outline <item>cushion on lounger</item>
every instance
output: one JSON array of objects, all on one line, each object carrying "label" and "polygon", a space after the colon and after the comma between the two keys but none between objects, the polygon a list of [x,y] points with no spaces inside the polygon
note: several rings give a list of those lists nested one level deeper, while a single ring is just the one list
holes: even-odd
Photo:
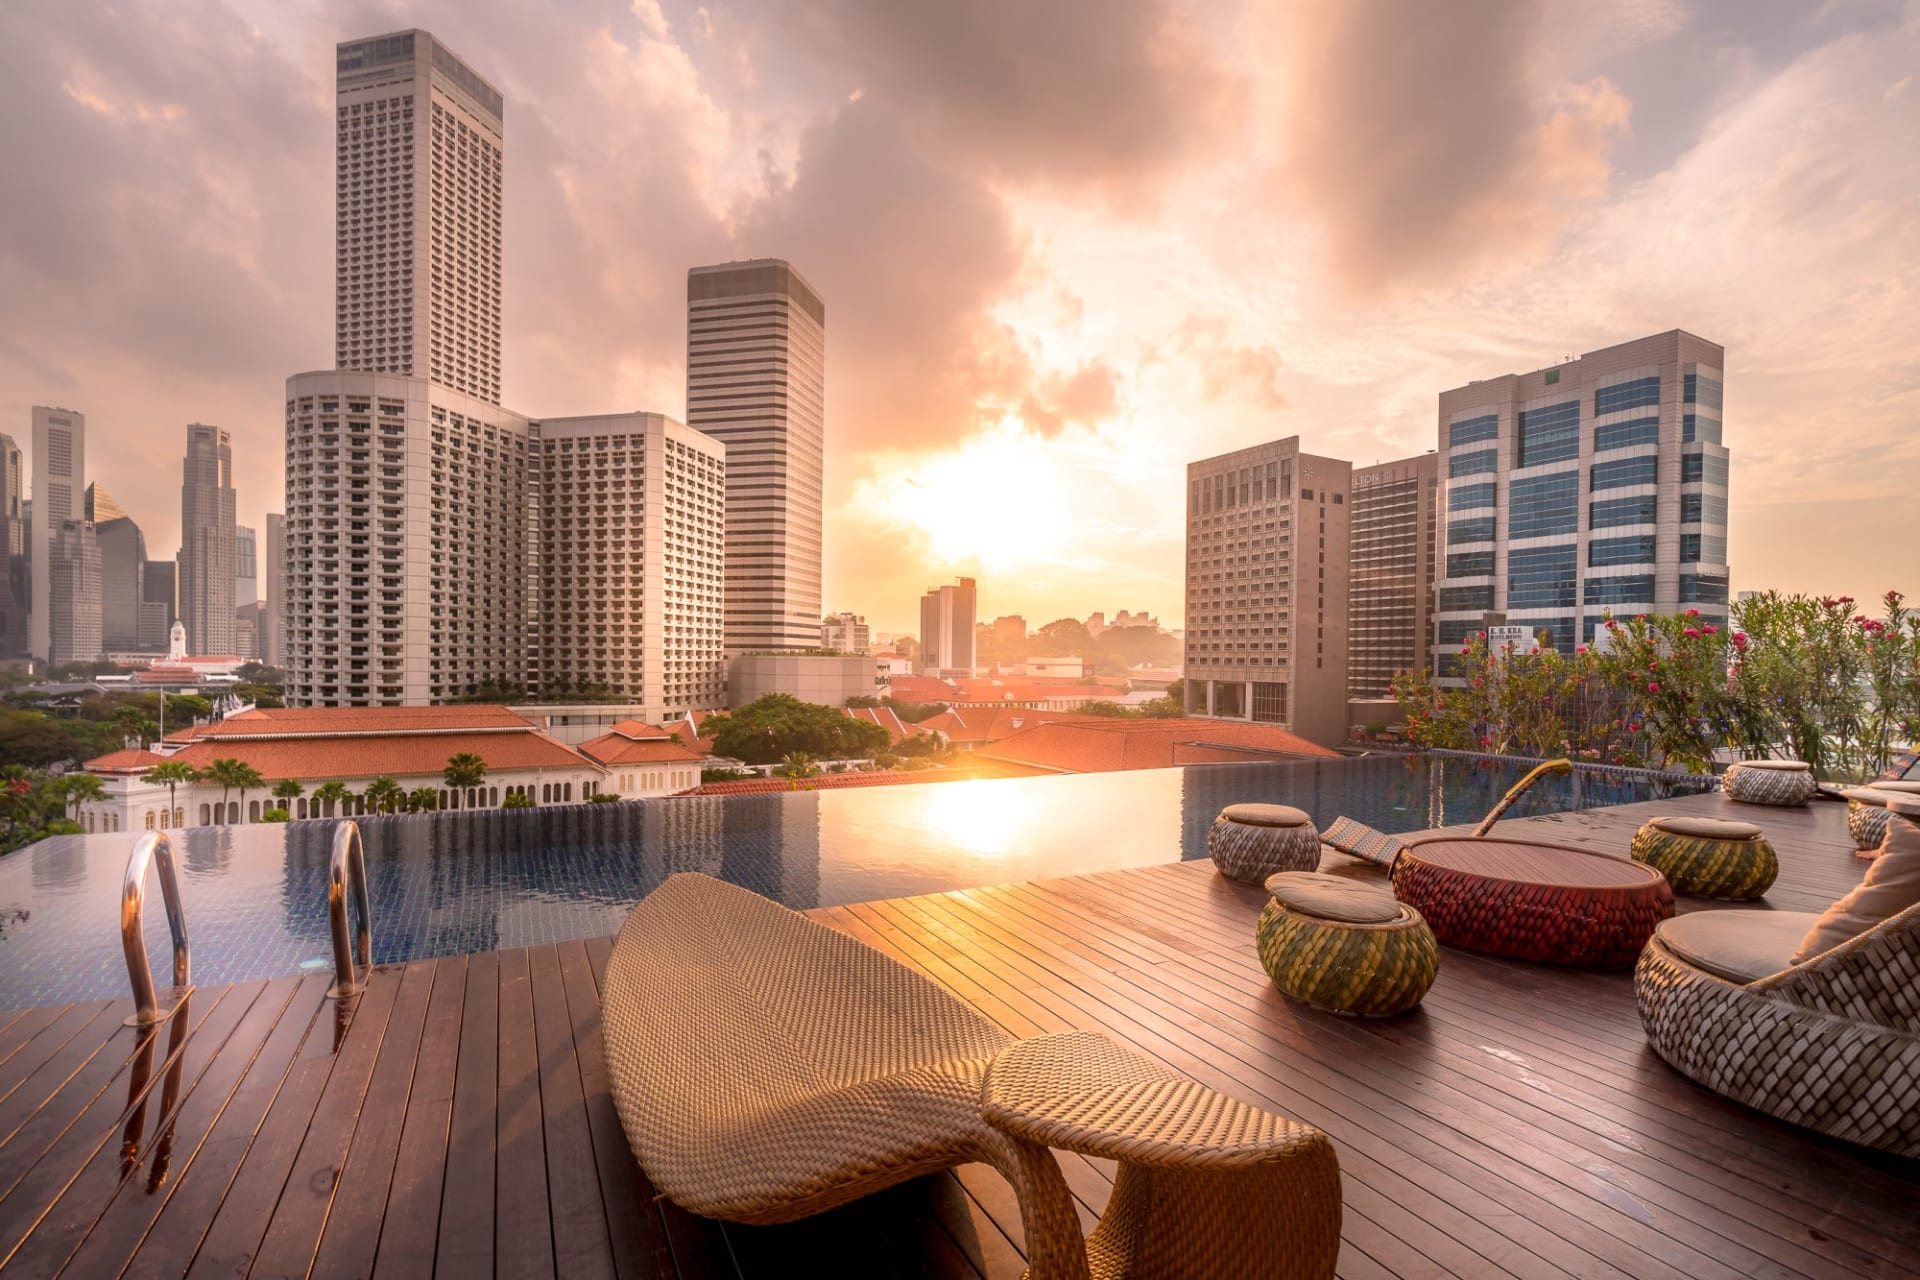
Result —
[{"label": "cushion on lounger", "polygon": [[1794,949],[1818,917],[1813,913],[1734,910],[1698,911],[1666,920],[1656,928],[1655,937],[1688,964],[1726,980],[1743,985],[1789,968]]},{"label": "cushion on lounger", "polygon": [[1403,912],[1401,905],[1383,885],[1359,881],[1349,877],[1313,872],[1280,872],[1268,878],[1264,885],[1272,898],[1293,911],[1315,918],[1350,924],[1379,924],[1401,919]]},{"label": "cushion on lounger", "polygon": [[1792,958],[1796,964],[1848,941],[1920,901],[1920,829],[1910,820],[1895,819],[1889,822],[1885,839],[1860,885],[1821,914]]},{"label": "cushion on lounger", "polygon": [[1701,839],[1720,840],[1746,840],[1759,838],[1762,833],[1760,826],[1747,822],[1700,817],[1666,816],[1651,819],[1650,825],[1669,834]]},{"label": "cushion on lounger", "polygon": [[1307,813],[1293,806],[1257,803],[1241,803],[1228,806],[1221,811],[1221,817],[1237,824],[1287,828],[1311,825],[1311,819]]}]

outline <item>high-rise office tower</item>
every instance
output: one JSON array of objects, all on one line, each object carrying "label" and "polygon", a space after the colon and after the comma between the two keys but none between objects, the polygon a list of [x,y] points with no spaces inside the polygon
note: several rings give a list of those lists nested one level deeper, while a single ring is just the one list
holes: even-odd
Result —
[{"label": "high-rise office tower", "polygon": [[141,617],[146,597],[146,546],[143,534],[136,522],[126,515],[93,524],[99,554],[102,643],[108,653],[142,651]]},{"label": "high-rise office tower", "polygon": [[27,656],[30,591],[26,547],[26,486],[23,471],[23,453],[10,435],[0,434],[0,661],[13,660]]},{"label": "high-rise office tower", "polygon": [[92,482],[85,487],[83,507],[85,519],[98,525],[119,519],[129,518],[129,513],[97,482]]},{"label": "high-rise office tower", "polygon": [[187,451],[183,461],[180,568],[178,580],[179,605],[191,652],[210,655],[237,655],[234,598],[236,524],[230,436],[226,430],[203,424],[190,424],[187,429]]},{"label": "high-rise office tower", "polygon": [[236,609],[254,603],[259,599],[259,571],[256,529],[244,526],[235,526],[235,579],[234,594]]},{"label": "high-rise office tower", "polygon": [[49,661],[54,666],[99,660],[103,656],[101,558],[93,524],[82,517],[63,520],[53,534],[44,562],[48,584]]},{"label": "high-rise office tower", "polygon": [[1607,348],[1534,373],[1503,375],[1440,393],[1439,442],[1446,478],[1445,563],[1439,576],[1434,653],[1443,676],[1465,638],[1484,626],[1488,612],[1547,635],[1547,642],[1566,653],[1591,638],[1606,616],[1699,609],[1703,615],[1724,620],[1728,602],[1727,525],[1729,454],[1722,442],[1724,348],[1678,329]]},{"label": "high-rise office tower", "polygon": [[32,410],[33,468],[32,501],[28,524],[27,551],[29,562],[29,650],[34,657],[48,657],[51,645],[50,556],[56,532],[69,520],[83,518],[83,489],[85,470],[85,417],[79,412],[57,407],[34,406]]},{"label": "high-rise office tower", "polygon": [[1353,469],[1350,499],[1351,546],[1349,580],[1348,698],[1370,700],[1389,698],[1395,675],[1426,669],[1429,664],[1431,607],[1435,581],[1439,517],[1439,455],[1430,452],[1417,457]]},{"label": "high-rise office tower", "polygon": [[818,644],[821,606],[824,404],[825,306],[820,296],[786,261],[762,259],[695,268],[688,275],[687,423],[727,445],[726,646],[729,653],[811,648]]},{"label": "high-rise office tower", "polygon": [[138,649],[147,653],[165,652],[168,647],[171,629],[179,617],[178,600],[176,588],[178,565],[175,559],[147,560],[143,576],[143,591],[140,615]]},{"label": "high-rise office tower", "polygon": [[336,54],[336,368],[421,377],[493,405],[500,401],[503,103],[501,94],[426,31],[412,30],[339,44]]},{"label": "high-rise office tower", "polygon": [[864,654],[870,652],[870,629],[864,617],[850,612],[830,614],[821,623],[820,647],[852,654]]},{"label": "high-rise office tower", "polygon": [[538,505],[539,574],[538,659],[531,676],[543,697],[586,694],[644,706],[643,719],[661,721],[724,705],[723,591],[727,450],[718,441],[656,413],[626,413],[544,420],[531,424]]},{"label": "high-rise office tower", "polygon": [[1277,724],[1324,745],[1347,738],[1347,696],[1351,464],[1300,452],[1297,436],[1188,464],[1187,515],[1185,696],[1187,713]]},{"label": "high-rise office tower", "polygon": [[976,669],[977,588],[975,579],[962,577],[954,583],[930,589],[922,596],[920,645],[915,662],[915,673],[940,677],[972,677]]},{"label": "high-rise office tower", "polygon": [[261,660],[272,667],[284,667],[284,587],[285,538],[284,517],[281,513],[268,513],[266,517],[265,558],[261,567],[264,580],[264,607],[260,627]]}]

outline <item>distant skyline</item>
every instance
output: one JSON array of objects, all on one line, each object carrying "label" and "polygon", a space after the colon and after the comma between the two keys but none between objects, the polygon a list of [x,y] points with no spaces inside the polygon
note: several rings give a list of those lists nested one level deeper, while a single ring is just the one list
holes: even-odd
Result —
[{"label": "distant skyline", "polygon": [[66,404],[87,415],[89,479],[118,495],[159,554],[177,545],[179,437],[189,421],[231,430],[240,524],[281,509],[285,374],[332,361],[332,121],[335,42],[412,25],[431,29],[508,95],[503,400],[566,412],[630,408],[685,416],[686,269],[756,255],[787,258],[828,298],[825,609],[863,612],[876,631],[912,631],[926,583],[978,576],[982,614],[1050,618],[1140,607],[1181,626],[1184,464],[1295,433],[1306,450],[1366,465],[1432,448],[1438,391],[1678,326],[1727,345],[1733,585],[1876,597],[1891,586],[1920,597],[1910,530],[1920,466],[1920,3],[1581,3],[1477,0],[1426,9],[1370,0],[1281,16],[1256,3],[986,3],[935,8],[837,0],[802,7],[569,0],[247,4],[205,0],[124,8],[28,0],[0,9],[0,96],[15,127],[0,138],[11,193],[0,213],[0,428],[30,450],[30,405]]}]

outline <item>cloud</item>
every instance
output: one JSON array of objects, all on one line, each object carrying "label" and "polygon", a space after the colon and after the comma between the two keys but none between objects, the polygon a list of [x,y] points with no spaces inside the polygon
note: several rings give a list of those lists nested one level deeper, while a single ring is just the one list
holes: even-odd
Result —
[{"label": "cloud", "polygon": [[1459,279],[1488,258],[1535,260],[1574,214],[1607,192],[1610,146],[1627,128],[1631,104],[1604,77],[1569,85],[1552,79],[1549,35],[1542,4],[1487,0],[1445,5],[1403,5],[1390,0],[1357,0],[1346,4],[1301,7],[1273,36],[1282,51],[1280,153],[1272,189],[1318,225],[1333,273],[1344,285],[1361,292]]}]

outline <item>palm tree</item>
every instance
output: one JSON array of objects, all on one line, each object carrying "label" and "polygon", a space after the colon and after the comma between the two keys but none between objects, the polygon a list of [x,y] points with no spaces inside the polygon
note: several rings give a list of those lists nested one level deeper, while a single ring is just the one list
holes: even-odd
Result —
[{"label": "palm tree", "polygon": [[406,798],[407,811],[414,813],[431,812],[438,808],[438,793],[436,789],[423,786],[413,790]]},{"label": "palm tree", "polygon": [[71,808],[73,817],[77,822],[82,804],[92,801],[104,801],[107,797],[107,793],[99,778],[88,773],[76,773],[65,776],[60,782],[60,791],[66,805]]},{"label": "palm tree", "polygon": [[141,780],[153,785],[163,785],[167,787],[169,797],[168,812],[168,821],[160,824],[164,827],[171,825],[172,816],[176,809],[177,798],[176,793],[178,784],[191,784],[199,780],[201,772],[189,763],[179,760],[169,760],[146,770]]},{"label": "palm tree", "polygon": [[353,798],[353,793],[342,782],[335,780],[326,783],[315,789],[311,797],[312,803],[311,810],[317,817],[321,811],[320,806],[324,805],[329,807],[329,816],[331,816],[331,807],[343,805]]},{"label": "palm tree", "polygon": [[[448,788],[461,797],[470,789],[480,786],[487,773],[487,765],[481,757],[472,752],[461,752],[449,757],[443,773],[443,778]],[[462,807],[457,800],[455,807]]]},{"label": "palm tree", "polygon": [[780,770],[783,776],[796,780],[818,776],[822,769],[809,753],[801,751],[793,751],[783,757]]},{"label": "palm tree", "polygon": [[373,780],[362,794],[362,799],[368,809],[375,812],[394,812],[406,802],[407,795],[394,777],[383,776]]},{"label": "palm tree", "polygon": [[223,758],[212,761],[203,775],[203,780],[222,786],[221,823],[225,823],[227,796],[232,791],[238,791],[240,795],[239,805],[243,808],[245,803],[245,795],[248,790],[264,786],[264,779],[257,770],[245,762],[231,758]]}]

